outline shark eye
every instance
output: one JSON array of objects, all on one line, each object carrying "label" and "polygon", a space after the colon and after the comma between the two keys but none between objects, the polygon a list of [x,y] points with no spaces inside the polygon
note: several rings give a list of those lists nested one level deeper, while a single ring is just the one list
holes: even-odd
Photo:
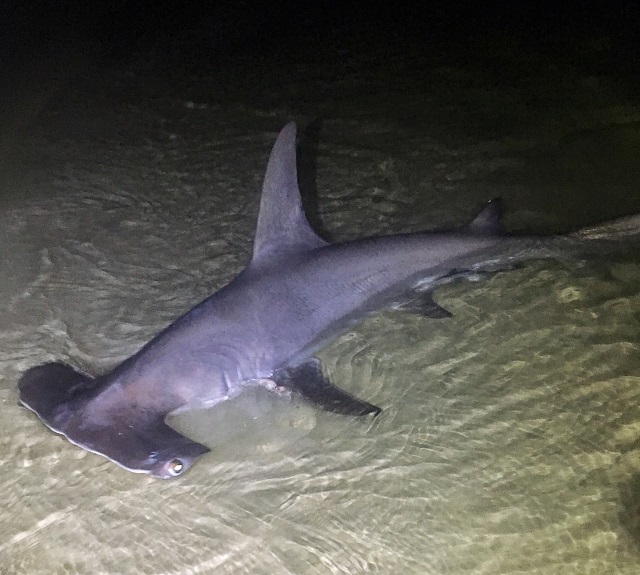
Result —
[{"label": "shark eye", "polygon": [[185,465],[181,460],[176,458],[170,461],[167,466],[168,473],[172,476],[179,476],[185,469]]}]

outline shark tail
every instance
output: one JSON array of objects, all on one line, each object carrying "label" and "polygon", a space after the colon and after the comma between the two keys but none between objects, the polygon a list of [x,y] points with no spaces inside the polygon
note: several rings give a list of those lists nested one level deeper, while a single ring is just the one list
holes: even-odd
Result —
[{"label": "shark tail", "polygon": [[622,241],[640,241],[640,214],[633,215],[613,220],[596,225],[583,228],[570,234],[568,237],[579,240],[599,240]]}]

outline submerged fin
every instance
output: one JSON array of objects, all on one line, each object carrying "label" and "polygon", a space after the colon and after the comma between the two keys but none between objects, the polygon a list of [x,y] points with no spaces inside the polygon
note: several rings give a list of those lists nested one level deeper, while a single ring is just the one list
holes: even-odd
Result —
[{"label": "submerged fin", "polygon": [[277,371],[273,378],[277,385],[298,392],[306,399],[324,409],[335,413],[358,416],[370,414],[378,415],[382,409],[355,397],[335,386],[323,375],[319,361],[315,358],[310,358],[303,363],[293,368],[285,368]]},{"label": "submerged fin", "polygon": [[303,210],[298,184],[296,162],[296,126],[294,122],[290,122],[281,130],[271,152],[263,183],[260,207],[254,244],[252,261],[256,262],[265,259],[276,258],[283,254],[306,251],[327,245],[327,243],[314,232],[307,220]]},{"label": "submerged fin", "polygon": [[149,412],[127,402],[124,393],[120,405],[101,400],[99,381],[63,363],[48,363],[28,369],[20,379],[18,386],[21,403],[34,412],[51,430],[63,435],[72,443],[107,458],[130,471],[149,474],[159,478],[171,478],[182,474],[196,458],[210,451],[207,447],[191,440],[177,432],[163,421],[166,414]]},{"label": "submerged fin", "polygon": [[491,200],[488,204],[470,223],[463,227],[463,230],[478,235],[500,235],[505,233],[501,223],[502,207],[502,199],[498,197]]},{"label": "submerged fin", "polygon": [[435,319],[443,319],[452,317],[453,314],[438,304],[433,299],[433,293],[430,291],[415,294],[411,299],[405,302],[395,305],[394,309]]}]

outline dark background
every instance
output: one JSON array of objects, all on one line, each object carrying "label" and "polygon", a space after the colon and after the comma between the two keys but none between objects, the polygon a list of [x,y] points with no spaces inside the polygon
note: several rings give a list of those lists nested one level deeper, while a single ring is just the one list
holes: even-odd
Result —
[{"label": "dark background", "polygon": [[[463,137],[502,138],[534,131],[545,108],[554,110],[544,118],[570,115],[579,96],[578,82],[599,82],[599,97],[610,97],[634,107],[640,99],[640,32],[640,2],[451,2],[397,3],[342,1],[289,2],[282,0],[263,2],[221,0],[217,2],[81,1],[65,2],[7,2],[0,9],[0,72],[0,163],[5,187],[11,188],[12,174],[20,174],[23,135],[42,118],[43,112],[64,108],[71,116],[84,100],[94,103],[102,97],[104,107],[124,89],[110,90],[105,80],[109,70],[124,70],[130,62],[139,78],[125,87],[148,106],[154,97],[243,105],[260,111],[286,110],[289,115],[321,118],[353,115],[354,106],[371,107],[375,116],[395,119],[456,147]],[[486,93],[497,85],[502,95],[517,91],[514,101],[521,107],[488,109]],[[425,69],[463,69],[466,77],[455,87]],[[609,148],[633,155],[638,139],[635,131]],[[630,193],[624,192],[609,217],[630,208]],[[417,97],[440,100],[431,116],[416,120],[428,108]],[[568,78],[574,78],[574,92],[559,104],[568,90],[562,83]],[[474,100],[474,89],[481,89],[484,101]],[[143,68],[148,76],[147,82],[138,76]],[[625,161],[623,169],[628,172],[633,166]]]},{"label": "dark background", "polygon": [[162,43],[186,30],[197,28],[210,31],[208,46],[224,54],[276,50],[285,56],[294,50],[331,41],[337,37],[346,38],[367,35],[378,45],[403,43],[407,48],[424,50],[435,45],[440,47],[440,55],[459,53],[486,38],[507,37],[533,42],[532,49],[570,44],[586,36],[606,38],[610,48],[599,64],[629,71],[637,65],[639,55],[638,26],[640,10],[637,2],[581,2],[575,5],[565,2],[477,2],[397,3],[342,1],[293,2],[282,0],[268,2],[234,1],[154,2],[137,0],[121,0],[85,2],[79,0],[71,2],[5,2],[0,10],[3,32],[1,36],[2,55],[5,65],[18,66],[21,60],[75,43],[91,46],[99,57],[113,59],[126,57],[145,43]]}]

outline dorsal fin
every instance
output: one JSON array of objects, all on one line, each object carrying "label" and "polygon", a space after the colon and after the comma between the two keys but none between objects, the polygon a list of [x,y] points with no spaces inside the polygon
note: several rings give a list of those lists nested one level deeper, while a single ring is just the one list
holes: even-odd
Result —
[{"label": "dorsal fin", "polygon": [[327,244],[312,229],[304,214],[297,179],[296,156],[296,124],[290,121],[280,132],[272,149],[265,174],[253,251],[253,262],[279,257],[286,254],[307,251]]},{"label": "dorsal fin", "polygon": [[488,204],[472,221],[463,228],[467,232],[479,235],[502,235],[504,232],[501,222],[502,206],[502,202],[501,198],[493,198]]}]

